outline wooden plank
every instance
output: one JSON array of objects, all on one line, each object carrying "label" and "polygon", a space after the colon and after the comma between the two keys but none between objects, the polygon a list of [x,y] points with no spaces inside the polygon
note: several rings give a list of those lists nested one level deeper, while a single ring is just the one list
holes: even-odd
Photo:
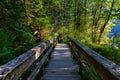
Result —
[{"label": "wooden plank", "polygon": [[28,69],[30,65],[40,57],[42,52],[51,44],[52,44],[55,39],[56,38],[52,38],[52,39],[46,41],[42,43],[38,46],[34,48],[19,56],[9,62],[4,65],[0,66],[0,80],[16,80]]},{"label": "wooden plank", "polygon": [[51,74],[53,75],[45,75],[43,79],[42,80],[46,79],[45,80],[47,79],[48,80],[54,79],[52,80],[61,80],[59,79],[64,80],[80,80],[80,77],[79,79],[77,75],[55,75]]},{"label": "wooden plank", "polygon": [[[75,69],[77,68],[60,68],[62,69],[54,68],[46,68],[45,73],[47,73],[47,75],[50,75],[54,73],[57,75],[78,75]],[[64,72],[64,73],[63,74],[63,72]]]},{"label": "wooden plank", "polygon": [[77,66],[73,60],[70,53],[68,46],[65,44],[57,44],[57,45],[54,50],[51,56],[51,58],[49,62],[47,67],[45,69],[44,75],[41,80],[81,80],[81,79],[77,72]]},{"label": "wooden plank", "polygon": [[47,77],[43,79],[40,80],[81,80],[78,78],[66,78],[64,77],[65,78],[61,77],[57,78],[59,77],[54,77],[48,76],[50,77]]},{"label": "wooden plank", "polygon": [[79,43],[79,42],[72,38],[68,37],[70,41],[71,43],[72,41],[72,45],[75,45],[80,52],[82,55],[83,53],[84,58],[92,65],[102,78],[104,80],[120,80],[120,66],[119,66],[113,62],[102,56],[97,53],[89,48]]}]

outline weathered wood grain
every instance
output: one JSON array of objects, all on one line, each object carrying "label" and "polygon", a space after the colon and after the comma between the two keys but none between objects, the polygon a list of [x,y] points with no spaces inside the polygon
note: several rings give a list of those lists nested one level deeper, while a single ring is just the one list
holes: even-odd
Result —
[{"label": "weathered wood grain", "polygon": [[19,56],[9,62],[4,65],[0,66],[0,80],[16,80],[29,68],[31,64],[39,58],[44,50],[51,44],[53,43],[56,38],[52,38],[52,39],[46,41],[42,43],[38,46],[34,48]]},{"label": "weathered wood grain", "polygon": [[41,61],[40,59],[40,61],[33,71],[27,79],[28,80],[34,80],[36,76],[39,72],[41,69],[41,68],[44,64],[49,55],[52,50],[54,46],[53,44],[43,57]]},{"label": "weathered wood grain", "polygon": [[46,68],[45,69],[44,75],[41,80],[81,80],[80,76],[78,74],[76,68],[77,70],[77,66],[74,62],[71,56],[68,46],[65,44],[57,44],[57,45],[54,50],[51,56],[51,58]]}]

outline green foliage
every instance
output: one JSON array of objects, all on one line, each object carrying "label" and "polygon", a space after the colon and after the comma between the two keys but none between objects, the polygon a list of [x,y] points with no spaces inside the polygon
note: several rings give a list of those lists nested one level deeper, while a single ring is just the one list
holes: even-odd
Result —
[{"label": "green foliage", "polygon": [[99,45],[95,44],[92,44],[88,45],[88,46],[103,56],[111,60],[119,65],[120,65],[120,61],[119,63],[120,59],[119,56],[120,58],[120,54],[119,49],[116,49],[110,46],[106,45]]},{"label": "green foliage", "polygon": [[61,27],[61,28],[57,31],[59,35],[60,33],[61,38],[61,42],[64,43],[68,42],[67,41],[67,36],[69,33],[68,34],[68,29],[66,27],[62,26]]},{"label": "green foliage", "polygon": [[0,32],[0,43],[1,41],[0,47],[1,49],[12,45],[16,37],[17,36],[9,32],[5,29],[1,29]]},{"label": "green foliage", "polygon": [[68,33],[68,29],[64,26],[61,26],[59,30],[56,32],[63,34],[67,34]]},{"label": "green foliage", "polygon": [[120,33],[116,33],[112,38],[112,39],[111,43],[115,45],[111,45],[114,47],[115,46],[119,48],[120,50]]},{"label": "green foliage", "polygon": [[[35,41],[36,34],[33,33],[39,29],[38,33],[43,33],[42,29],[45,28],[49,28],[50,24],[49,16],[46,15],[46,10],[43,6],[43,1],[39,0],[32,0],[34,1],[28,0],[14,0],[16,1],[10,0],[4,0],[0,1],[0,43],[1,41],[0,48],[0,63],[2,64],[17,56],[21,54],[25,51],[29,49],[35,45],[36,44]],[[46,34],[50,34],[48,33],[43,34],[38,34],[37,38],[39,35],[50,37]],[[42,39],[41,36],[40,37],[42,42],[43,37]],[[47,39],[46,37],[45,39]]]},{"label": "green foliage", "polygon": [[[119,49],[116,49],[108,45],[109,40],[105,37],[106,33],[110,30],[109,28],[113,23],[112,24],[112,19],[120,19],[120,13],[119,0],[1,0],[0,3],[0,55],[0,64],[6,63],[7,62],[12,59],[21,54],[32,47],[38,42],[48,39],[52,36],[56,35],[61,34],[62,38],[61,36],[62,43],[66,43],[67,41],[67,37],[65,36],[69,35],[73,37],[82,43],[89,45],[89,46],[100,54],[115,62],[120,65],[120,54]],[[117,34],[113,39],[113,43],[114,41],[119,48],[120,48],[120,34]],[[96,74],[93,69],[94,68],[88,68],[92,73],[96,80],[98,80],[95,75],[97,75]],[[85,80],[86,80],[86,76],[84,71],[83,74]],[[54,28],[55,32],[54,30],[52,33],[51,28]],[[99,45],[97,44],[102,43]]]},{"label": "green foliage", "polygon": [[[17,36],[15,40],[17,42],[24,44],[25,43],[29,43],[33,41],[34,41],[33,35],[31,33],[27,32],[23,32]],[[20,38],[22,39],[19,39]]]},{"label": "green foliage", "polygon": [[80,73],[83,80],[89,80],[90,78],[88,77],[90,77],[95,80],[103,80],[101,78],[92,66],[88,65],[90,66],[86,65],[86,68],[89,73],[89,75],[85,73],[87,72],[83,70],[85,69],[79,68],[83,71]]}]

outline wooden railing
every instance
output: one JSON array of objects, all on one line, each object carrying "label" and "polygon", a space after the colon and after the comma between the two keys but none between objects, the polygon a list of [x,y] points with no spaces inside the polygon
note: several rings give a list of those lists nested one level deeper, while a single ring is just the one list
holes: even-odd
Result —
[{"label": "wooden railing", "polygon": [[[68,37],[68,43],[71,49],[70,50],[72,51],[74,59],[75,59],[79,66],[79,71],[81,75],[87,77],[87,80],[120,80],[120,67],[116,64],[102,56],[97,53],[89,48],[81,44],[77,41],[74,39],[70,37]],[[25,80],[37,80],[35,79],[37,75],[40,71],[43,72],[45,63],[47,60],[50,54],[50,53],[54,47],[54,43],[57,39],[56,37],[42,43],[38,46],[37,46],[17,57],[11,61],[7,63],[4,65],[0,66],[0,80],[15,80],[19,79],[24,72],[32,65],[34,64],[36,65],[30,74]],[[45,53],[45,49],[49,49],[46,51]],[[83,76],[83,80],[85,80],[84,78]]]},{"label": "wooden railing", "polygon": [[[52,50],[54,46],[54,44],[53,44],[56,39],[56,37],[53,38],[42,43],[38,46],[37,46],[34,48],[33,48],[25,53],[17,57],[4,65],[0,66],[0,80],[17,80],[30,66],[39,59],[38,63],[37,61],[35,68],[32,70],[32,72],[26,80],[35,80],[35,78],[36,76],[43,67],[45,62],[48,57],[48,56]],[[46,48],[47,48],[50,47],[46,52],[46,53],[43,54],[43,52],[44,52]],[[41,58],[41,59],[38,58],[42,57]]]},{"label": "wooden railing", "polygon": [[[70,37],[68,37],[68,42],[73,54],[73,56],[77,62],[80,67],[81,70],[79,71],[82,75],[83,77],[85,72],[86,76],[87,78],[88,76],[87,80],[120,80],[120,66],[119,66],[113,62],[100,55],[94,51],[87,47],[83,45],[74,39]],[[95,77],[97,73],[97,75],[99,76]],[[95,75],[92,74],[96,73],[95,74]]]}]

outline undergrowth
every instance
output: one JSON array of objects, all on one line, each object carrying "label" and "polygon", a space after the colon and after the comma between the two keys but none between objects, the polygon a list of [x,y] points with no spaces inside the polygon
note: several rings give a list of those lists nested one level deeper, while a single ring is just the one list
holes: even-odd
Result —
[{"label": "undergrowth", "polygon": [[103,56],[114,62],[119,65],[120,65],[120,49],[117,49],[110,46],[104,45],[91,44],[87,46],[89,46],[89,47],[97,52]]}]

